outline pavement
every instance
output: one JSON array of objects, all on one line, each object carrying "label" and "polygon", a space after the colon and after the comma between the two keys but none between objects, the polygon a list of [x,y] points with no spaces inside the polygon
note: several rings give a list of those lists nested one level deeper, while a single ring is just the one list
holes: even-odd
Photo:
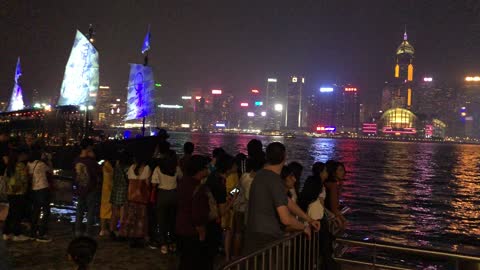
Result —
[{"label": "pavement", "polygon": [[[31,269],[35,270],[66,269],[74,269],[74,264],[68,260],[66,251],[69,243],[73,238],[72,226],[64,221],[52,222],[50,225],[50,236],[54,240],[49,243],[39,243],[34,241],[18,242],[6,241],[7,251],[12,269]],[[158,269],[166,270],[175,269],[177,260],[175,255],[162,255],[159,249],[153,250],[148,248],[136,249],[129,248],[127,242],[116,242],[112,241],[108,238],[103,238],[97,237],[98,247],[96,255],[90,269],[116,269],[120,270],[127,269],[143,270]]]},{"label": "pavement", "polygon": [[[74,264],[69,260],[66,252],[68,244],[73,238],[73,225],[64,220],[59,220],[50,222],[50,237],[54,240],[49,243],[41,243],[33,241],[19,242],[6,241],[6,246],[9,262],[12,269],[38,270],[69,269],[74,269]],[[142,270],[172,270],[177,268],[177,256],[174,254],[162,255],[159,249],[154,250],[147,248],[129,248],[127,242],[118,242],[112,241],[107,237],[97,237],[98,247],[93,263],[89,269]],[[354,270],[369,269],[363,267],[343,266],[342,270]]]}]

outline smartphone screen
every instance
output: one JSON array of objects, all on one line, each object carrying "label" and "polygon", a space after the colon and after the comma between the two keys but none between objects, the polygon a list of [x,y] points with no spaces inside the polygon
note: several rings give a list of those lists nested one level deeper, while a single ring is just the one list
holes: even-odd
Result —
[{"label": "smartphone screen", "polygon": [[102,165],[105,161],[106,160],[101,160],[97,163],[100,165]]},{"label": "smartphone screen", "polygon": [[239,189],[238,188],[234,188],[230,193],[232,195],[233,195],[239,192]]}]

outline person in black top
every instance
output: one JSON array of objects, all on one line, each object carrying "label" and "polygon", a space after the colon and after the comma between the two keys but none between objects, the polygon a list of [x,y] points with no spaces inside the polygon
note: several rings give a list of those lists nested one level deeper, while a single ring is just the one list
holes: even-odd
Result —
[{"label": "person in black top", "polygon": [[1,159],[0,166],[0,171],[1,175],[3,175],[6,168],[6,165],[8,161],[9,151],[9,135],[8,131],[4,130],[0,130],[0,155]]},{"label": "person in black top", "polygon": [[227,212],[227,210],[231,208],[233,200],[227,200],[228,195],[226,189],[226,178],[231,172],[236,172],[237,168],[234,158],[228,154],[223,154],[218,157],[215,166],[215,171],[209,175],[205,184],[211,192],[217,204],[219,212],[219,219],[210,222],[207,226],[207,242],[211,243],[210,247],[218,247],[210,252],[209,253],[210,256],[215,256],[218,250],[218,248],[222,243],[222,230],[220,220]]},{"label": "person in black top", "polygon": [[317,199],[324,189],[323,185],[328,175],[325,164],[321,162],[315,162],[312,167],[312,175],[307,178],[298,199],[298,204],[302,209],[305,213],[308,209],[308,206]]},{"label": "person in black top", "polygon": [[298,162],[294,161],[292,162],[291,162],[287,165],[292,171],[297,181],[296,181],[293,189],[295,193],[296,194],[292,194],[293,196],[293,198],[296,202],[297,197],[300,192],[300,186],[301,178],[303,171],[303,165],[302,165]]}]

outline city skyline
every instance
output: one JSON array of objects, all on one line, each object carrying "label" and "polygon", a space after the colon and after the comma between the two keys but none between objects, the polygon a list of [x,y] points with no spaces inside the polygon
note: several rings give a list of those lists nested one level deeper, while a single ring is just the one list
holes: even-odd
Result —
[{"label": "city skyline", "polygon": [[[150,62],[165,90],[182,91],[192,88],[218,88],[227,89],[238,95],[243,91],[255,88],[265,89],[265,78],[273,75],[281,80],[293,74],[302,74],[306,79],[307,89],[318,89],[322,83],[351,83],[359,86],[368,103],[378,101],[384,81],[389,79],[394,63],[391,58],[407,24],[409,37],[416,50],[416,77],[426,74],[445,80],[460,80],[465,74],[475,74],[475,63],[478,57],[470,50],[476,46],[480,29],[474,24],[478,19],[478,8],[466,2],[440,1],[427,3],[374,1],[369,6],[356,3],[332,3],[327,1],[299,3],[292,8],[279,1],[276,6],[239,4],[234,8],[208,2],[201,5],[166,6],[148,1],[135,5],[125,0],[113,5],[102,3],[60,3],[53,8],[46,8],[29,1],[22,3],[7,3],[0,14],[5,31],[5,42],[0,45],[5,56],[0,66],[0,88],[11,89],[11,71],[18,55],[22,57],[23,67],[22,85],[28,98],[35,88],[41,96],[52,96],[58,94],[75,27],[86,33],[89,22],[96,26],[96,45],[100,54],[100,84],[108,84],[117,92],[125,89],[128,78],[128,63],[140,61],[141,42],[148,24],[152,25],[152,47]],[[446,51],[455,57],[437,57]],[[7,99],[9,94],[5,90],[2,99]],[[443,15],[444,21],[439,23]],[[126,16],[132,14],[141,16]]]}]

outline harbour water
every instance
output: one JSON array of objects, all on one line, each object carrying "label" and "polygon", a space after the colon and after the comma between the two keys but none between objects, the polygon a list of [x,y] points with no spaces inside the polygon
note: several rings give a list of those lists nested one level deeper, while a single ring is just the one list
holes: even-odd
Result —
[{"label": "harbour water", "polygon": [[347,173],[342,192],[344,204],[352,209],[347,216],[349,221],[348,236],[359,239],[373,239],[398,244],[456,250],[478,246],[480,235],[480,145],[465,145],[384,141],[361,141],[345,139],[301,138],[292,139],[247,135],[172,133],[169,140],[174,148],[180,152],[184,142],[191,141],[196,144],[196,151],[200,153],[210,153],[216,147],[223,147],[230,153],[246,152],[246,144],[253,138],[259,138],[265,145],[273,141],[279,141],[287,145],[287,161],[299,161],[305,166],[303,179],[309,175],[311,166],[315,161],[339,160],[345,163]]}]

